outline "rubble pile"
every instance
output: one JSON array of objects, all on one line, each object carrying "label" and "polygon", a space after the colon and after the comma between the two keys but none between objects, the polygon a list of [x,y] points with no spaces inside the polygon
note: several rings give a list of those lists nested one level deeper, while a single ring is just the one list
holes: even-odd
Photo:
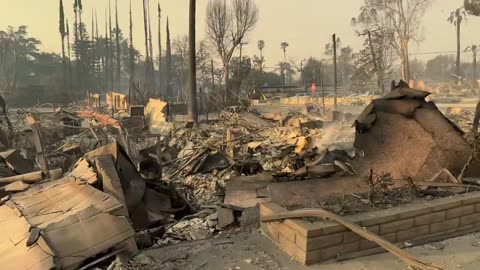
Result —
[{"label": "rubble pile", "polygon": [[[0,192],[5,196],[0,202],[0,221],[5,222],[6,234],[0,244],[9,248],[18,262],[4,261],[15,269],[54,267],[74,268],[100,262],[108,262],[141,249],[175,244],[184,241],[209,239],[221,232],[241,228],[249,230],[258,226],[258,203],[272,201],[286,205],[307,201],[318,201],[329,196],[340,197],[342,192],[369,192],[362,176],[371,170],[390,173],[394,179],[422,180],[434,176],[441,168],[458,175],[469,158],[470,147],[462,136],[462,131],[440,113],[433,102],[426,102],[427,92],[401,88],[373,101],[354,122],[354,115],[334,110],[329,117],[308,109],[304,112],[274,113],[261,113],[243,108],[230,108],[222,113],[219,122],[198,124],[173,122],[167,120],[168,104],[152,98],[146,107],[136,106],[128,116],[123,112],[110,115],[108,110],[93,111],[79,105],[49,112],[19,110],[12,119],[12,130],[0,134],[4,152],[0,152]],[[21,261],[22,256],[29,256],[33,251],[32,261]],[[59,233],[68,235],[63,240]],[[83,234],[92,238],[82,239]],[[78,226],[82,229],[71,231]]]},{"label": "rubble pile", "polygon": [[[202,125],[200,129],[181,129],[172,131],[170,135],[162,138],[161,149],[162,155],[169,158],[163,164],[164,178],[174,184],[178,190],[186,191],[185,197],[196,207],[207,204],[223,203],[223,196],[228,183],[232,177],[255,175],[267,172],[275,176],[280,181],[296,178],[318,177],[324,175],[313,170],[306,171],[308,166],[313,167],[325,162],[321,160],[331,147],[341,142],[353,141],[353,134],[348,129],[349,124],[344,118],[337,123],[326,122],[316,119],[309,121],[312,117],[298,115],[289,115],[285,119],[300,119],[301,124],[287,125],[280,125],[278,120],[268,120],[257,113],[251,112],[224,115],[224,120],[212,125]],[[341,166],[334,166],[334,160],[329,160],[330,170],[326,173],[330,175],[338,172],[345,173]],[[317,123],[317,128],[311,128],[312,123]]]},{"label": "rubble pile", "polygon": [[445,112],[446,116],[456,124],[463,130],[468,131],[472,130],[473,126],[472,125],[474,118],[475,114],[475,110],[468,110],[460,108],[450,107],[448,108],[447,108]]}]

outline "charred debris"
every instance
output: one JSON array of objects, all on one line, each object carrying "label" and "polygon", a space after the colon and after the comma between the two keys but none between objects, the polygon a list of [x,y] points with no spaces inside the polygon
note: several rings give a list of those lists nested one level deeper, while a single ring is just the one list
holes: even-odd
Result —
[{"label": "charred debris", "polygon": [[[219,233],[255,229],[259,226],[258,203],[271,201],[290,207],[315,204],[339,215],[349,214],[354,208],[386,207],[406,202],[417,196],[445,196],[478,188],[478,184],[467,177],[475,174],[477,155],[471,141],[466,140],[462,131],[439,111],[433,102],[425,101],[429,93],[408,88],[397,88],[383,97],[373,100],[358,117],[333,110],[328,115],[313,111],[293,113],[259,113],[252,109],[238,108],[222,111],[219,119],[193,127],[187,123],[168,121],[166,103],[152,98],[146,106],[132,106],[131,111],[91,108],[79,105],[60,108],[38,107],[18,110],[2,117],[0,172],[1,195],[0,226],[2,230],[0,263],[10,269],[86,269],[91,266],[125,262],[141,249],[161,247],[186,241],[210,239]],[[388,194],[393,189],[407,189],[416,193],[402,193]]]}]

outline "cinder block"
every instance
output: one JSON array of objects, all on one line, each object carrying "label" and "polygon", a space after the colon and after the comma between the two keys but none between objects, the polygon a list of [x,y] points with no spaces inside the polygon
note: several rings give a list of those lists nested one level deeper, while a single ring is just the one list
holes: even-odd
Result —
[{"label": "cinder block", "polygon": [[476,212],[480,212],[480,203],[478,203],[476,204],[475,205]]},{"label": "cinder block", "polygon": [[299,219],[286,219],[288,220],[284,220],[283,224],[291,228],[297,232],[297,233],[302,235],[305,236],[314,236],[321,235],[322,233],[322,226],[318,224],[316,223],[318,222],[311,222]]},{"label": "cinder block", "polygon": [[429,224],[442,221],[445,220],[446,216],[446,212],[444,211],[439,211],[441,212],[436,212],[428,214],[415,217],[415,226],[419,226],[427,224]]},{"label": "cinder block", "polygon": [[404,219],[418,216],[430,213],[432,212],[431,208],[427,204],[421,203],[414,203],[411,205],[406,205],[401,207],[403,211],[398,214],[399,219]]},{"label": "cinder block", "polygon": [[350,232],[344,232],[343,235],[343,241],[344,243],[348,243],[361,240],[363,238],[357,234],[353,232],[349,231]]},{"label": "cinder block", "polygon": [[446,211],[446,219],[450,219],[462,216],[464,216],[472,214],[475,212],[475,206],[473,205],[464,205],[466,206],[461,206],[456,208],[450,209]]},{"label": "cinder block", "polygon": [[263,226],[263,230],[274,242],[278,241],[279,237],[279,232],[274,227],[267,223],[261,226]]},{"label": "cinder block", "polygon": [[376,225],[368,227],[367,228],[368,231],[373,233],[375,234],[379,234],[380,228],[380,226],[379,225]]},{"label": "cinder block", "polygon": [[288,254],[297,260],[301,263],[305,264],[306,262],[306,253],[300,249],[293,243],[291,242],[280,234],[280,236],[278,242],[277,242],[280,248]]},{"label": "cinder block", "polygon": [[471,204],[480,203],[480,192],[472,192],[461,196],[462,200],[462,204],[467,205]]},{"label": "cinder block", "polygon": [[418,227],[416,227],[403,231],[401,231],[397,232],[397,242],[401,242],[403,241],[415,239],[429,234],[429,224]]},{"label": "cinder block", "polygon": [[[364,238],[355,233],[351,231],[347,231],[349,232],[344,232],[344,243],[348,243],[364,239]],[[379,233],[379,225],[375,225],[368,228],[364,228],[364,230],[365,230],[372,233],[377,234]]]},{"label": "cinder block", "polygon": [[345,254],[358,251],[360,250],[360,241],[350,243],[346,244],[342,244],[340,245],[313,251],[307,252],[307,264],[311,264],[329,260],[334,259],[339,255],[341,254]]},{"label": "cinder block", "polygon": [[359,223],[362,227],[367,227],[371,226],[385,223],[397,220],[399,219],[398,214],[389,214],[388,211],[380,211],[376,212],[370,213],[365,213],[357,215],[356,216],[353,220],[355,220],[355,223]]},{"label": "cinder block", "polygon": [[380,225],[380,235],[385,235],[390,233],[409,229],[413,227],[414,225],[414,218],[408,218],[410,219],[405,219],[387,223],[383,224]]},{"label": "cinder block", "polygon": [[347,229],[342,225],[329,221],[323,221],[311,222],[303,220],[295,219],[289,219],[284,221],[284,224],[295,230],[297,233],[307,237],[314,237],[327,235],[332,234],[338,232],[346,231]]},{"label": "cinder block", "polygon": [[430,224],[430,233],[438,233],[443,232],[454,229],[458,228],[460,220],[458,219],[460,218],[455,218],[453,219],[449,219],[441,222],[435,223]]},{"label": "cinder block", "polygon": [[272,214],[276,214],[281,213],[286,211],[284,208],[277,204],[269,202],[265,202],[267,203],[261,203],[260,205],[260,209],[261,217],[266,216]]},{"label": "cinder block", "polygon": [[317,237],[310,237],[308,238],[298,237],[297,236],[296,245],[303,250],[308,251],[319,250],[325,248],[334,246],[339,245],[343,242],[343,233],[336,233],[334,234]]},{"label": "cinder block", "polygon": [[[375,248],[379,246],[375,243],[365,239],[360,241],[360,250]],[[389,242],[396,243],[396,238],[397,234],[395,233],[391,233],[389,234],[380,236]]]},{"label": "cinder block", "polygon": [[454,208],[462,205],[462,201],[459,198],[455,197],[446,197],[448,198],[443,198],[434,200],[426,203],[426,204],[430,206],[433,212],[435,212]]},{"label": "cinder block", "polygon": [[271,226],[275,228],[280,234],[288,240],[293,243],[295,243],[295,239],[296,239],[295,235],[296,235],[295,231],[289,227],[285,225],[281,222],[271,222]]},{"label": "cinder block", "polygon": [[[480,222],[480,213],[476,213],[469,215],[460,217],[460,226],[473,224],[476,223]],[[479,229],[480,231],[480,228]]]},{"label": "cinder block", "polygon": [[325,235],[334,233],[347,231],[347,228],[342,225],[338,224],[334,224],[327,226],[323,228],[322,229],[322,234],[324,234]]}]

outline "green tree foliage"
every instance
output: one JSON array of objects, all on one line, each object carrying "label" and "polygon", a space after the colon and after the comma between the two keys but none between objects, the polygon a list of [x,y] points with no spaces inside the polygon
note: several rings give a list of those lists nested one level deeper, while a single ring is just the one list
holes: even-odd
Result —
[{"label": "green tree foliage", "polygon": [[[97,92],[106,90],[105,80],[106,72],[105,62],[107,57],[106,39],[102,37],[92,39],[86,29],[85,24],[81,23],[78,29],[80,36],[72,44],[72,51],[74,58],[71,65],[78,71],[76,76],[72,82],[73,94],[63,84],[63,71],[70,66],[63,66],[61,55],[39,52],[38,46],[40,41],[28,35],[26,26],[21,26],[17,29],[10,27],[0,33],[0,89],[9,94],[18,96],[26,91],[31,93],[26,97],[34,98],[39,92],[39,100],[63,102],[81,97],[83,93],[80,89],[84,89]],[[130,69],[129,56],[129,44],[119,29],[121,72],[122,89],[128,89]],[[135,65],[140,64],[140,52],[133,48]],[[137,77],[139,81],[144,80],[145,74],[140,73]],[[117,52],[116,46],[109,45],[115,56]],[[109,43],[114,43],[116,39],[115,35],[113,41],[108,38]],[[113,68],[117,61],[113,59]],[[114,28],[113,35],[118,32]],[[66,30],[69,24],[65,24]],[[46,99],[47,95],[51,100]]]},{"label": "green tree foliage", "polygon": [[310,57],[312,58],[307,59],[306,63],[303,68],[303,78],[306,84],[308,85],[313,83],[317,84],[321,84],[322,67],[322,63],[320,60]]},{"label": "green tree foliage", "polygon": [[94,89],[97,85],[96,76],[99,71],[99,59],[95,53],[95,43],[91,39],[86,29],[86,25],[84,23],[80,23],[77,29],[79,38],[75,40],[72,46],[73,52],[74,57],[75,55],[78,78],[77,78],[79,90],[82,90],[76,92],[77,96],[82,95],[83,91],[90,89]]},{"label": "green tree foliage", "polygon": [[252,69],[252,62],[250,57],[242,57],[242,60],[240,61],[239,57],[233,57],[230,63],[231,69],[230,78],[233,80],[237,80],[241,81],[245,80],[248,76]]},{"label": "green tree foliage", "polygon": [[17,30],[13,27],[9,26],[6,31],[0,31],[0,89],[6,91],[11,92],[16,90],[23,78],[27,77],[29,73],[25,68],[29,63],[33,61],[38,54],[38,45],[41,44],[39,40],[28,36],[27,30],[27,26],[20,26]]},{"label": "green tree foliage", "polygon": [[[354,60],[356,56],[353,51],[353,49],[349,46],[344,47],[339,37],[336,41],[337,45],[337,81],[339,85],[351,85],[351,79],[354,74],[355,70]],[[333,62],[333,42],[330,42],[325,45],[324,55],[329,58],[328,62],[325,66],[324,74],[325,82],[329,84],[333,84],[333,79],[329,79],[333,76],[333,64],[329,64]]]}]

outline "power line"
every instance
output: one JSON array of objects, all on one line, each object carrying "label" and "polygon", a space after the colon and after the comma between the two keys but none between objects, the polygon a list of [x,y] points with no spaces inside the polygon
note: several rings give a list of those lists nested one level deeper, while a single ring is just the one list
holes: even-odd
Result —
[{"label": "power line", "polygon": [[[458,52],[455,51],[439,51],[435,52],[426,52],[412,53],[408,55],[421,55],[438,54],[453,54]],[[461,51],[461,53],[463,53],[462,54],[467,52]]]}]

